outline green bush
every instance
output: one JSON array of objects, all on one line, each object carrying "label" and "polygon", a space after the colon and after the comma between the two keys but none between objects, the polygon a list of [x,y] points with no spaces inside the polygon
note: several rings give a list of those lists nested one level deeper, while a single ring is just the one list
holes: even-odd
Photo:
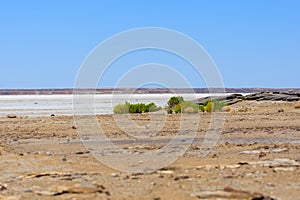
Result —
[{"label": "green bush", "polygon": [[199,107],[199,111],[200,110],[203,112],[205,112],[205,106],[204,105],[200,105]]},{"label": "green bush", "polygon": [[226,103],[216,100],[215,100],[211,103],[213,103],[213,111],[221,111],[222,108],[227,105]]},{"label": "green bush", "polygon": [[130,104],[129,109],[129,113],[142,113],[143,111],[147,112],[146,109],[145,104]]},{"label": "green bush", "polygon": [[126,104],[120,104],[114,107],[114,111],[113,109],[114,114],[120,114],[137,113],[141,113],[154,112],[160,110],[161,108],[157,106],[153,103],[145,104],[141,103],[137,104],[131,104],[127,102],[124,103]]},{"label": "green bush", "polygon": [[115,106],[113,110],[114,114],[125,114],[129,113],[129,108],[130,104],[128,103],[124,103],[126,104],[120,104],[116,106]]},{"label": "green bush", "polygon": [[217,100],[209,101],[209,100],[204,102],[204,104],[199,106],[198,105],[188,101],[184,101],[183,97],[179,96],[174,96],[169,99],[167,103],[168,105],[167,109],[167,113],[171,114],[172,113],[196,113],[200,110],[203,112],[210,112],[221,111],[222,108],[228,104],[225,103]]},{"label": "green bush", "polygon": [[216,100],[212,101],[206,101],[203,106],[203,107],[199,108],[201,107],[198,108],[202,110],[204,108],[205,113],[206,112],[210,112],[221,111],[222,108],[227,105],[226,103]]},{"label": "green bush", "polygon": [[205,112],[212,112],[213,110],[213,103],[211,102],[207,102],[206,106],[205,107]]},{"label": "green bush", "polygon": [[170,108],[168,108],[167,111],[168,114],[172,114],[173,112],[174,111]]},{"label": "green bush", "polygon": [[199,109],[199,107],[198,105],[188,101],[184,101],[184,98],[181,96],[174,96],[169,99],[167,103],[168,105],[167,112],[170,114],[174,112],[175,113],[197,113]]},{"label": "green bush", "polygon": [[205,101],[203,105],[206,106],[207,106],[208,103],[212,101],[206,100],[208,101]]},{"label": "green bush", "polygon": [[181,106],[182,105],[179,104],[175,105],[174,111],[177,115],[177,113],[181,113],[182,109],[181,111]]},{"label": "green bush", "polygon": [[171,107],[173,107],[181,103],[182,102],[184,102],[184,100],[182,96],[180,96],[174,97],[176,96],[172,97],[168,100],[167,104]]},{"label": "green bush", "polygon": [[162,108],[160,107],[159,107],[153,103],[150,103],[147,105],[149,112],[153,112],[158,111]]}]

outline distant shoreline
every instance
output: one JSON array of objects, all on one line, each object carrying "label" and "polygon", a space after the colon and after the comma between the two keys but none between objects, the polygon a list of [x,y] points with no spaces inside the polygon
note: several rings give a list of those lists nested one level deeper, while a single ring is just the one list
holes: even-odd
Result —
[{"label": "distant shoreline", "polygon": [[[110,88],[103,88],[99,89],[96,89],[96,94],[129,94],[133,93],[136,94],[157,94],[180,93],[204,93],[202,94],[209,93],[218,93],[223,92],[223,89],[217,88],[210,88],[212,89],[204,88],[192,88],[194,89],[186,88],[170,88],[172,89],[164,88],[140,88],[136,89],[130,88],[116,88],[118,89]],[[69,94],[74,94],[74,89],[67,88],[65,89],[0,89],[0,95],[48,95]],[[225,93],[249,93],[270,92],[289,92],[300,93],[300,88],[225,88]],[[83,93],[87,92],[89,93],[93,93],[95,89],[81,89]]]}]

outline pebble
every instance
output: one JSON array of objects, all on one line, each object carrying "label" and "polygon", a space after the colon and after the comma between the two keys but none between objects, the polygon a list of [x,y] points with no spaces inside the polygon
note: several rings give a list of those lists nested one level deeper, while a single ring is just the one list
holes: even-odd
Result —
[{"label": "pebble", "polygon": [[113,173],[109,176],[115,178],[119,177],[119,174],[115,173]]},{"label": "pebble", "polygon": [[294,167],[275,167],[274,170],[274,172],[283,171],[288,172],[292,172],[296,170],[296,168]]},{"label": "pebble", "polygon": [[5,184],[0,183],[0,191],[6,190],[7,189],[7,185]]},{"label": "pebble", "polygon": [[164,171],[159,170],[158,172],[157,170],[157,173],[162,174],[173,174],[174,172],[170,170],[162,170]]},{"label": "pebble", "polygon": [[7,118],[17,118],[17,115],[13,114],[9,114],[8,113]]},{"label": "pebble", "polygon": [[264,157],[267,155],[265,152],[260,152],[259,154],[259,158]]},{"label": "pebble", "polygon": [[174,180],[177,181],[181,179],[189,179],[190,177],[186,175],[182,175],[175,177]]}]

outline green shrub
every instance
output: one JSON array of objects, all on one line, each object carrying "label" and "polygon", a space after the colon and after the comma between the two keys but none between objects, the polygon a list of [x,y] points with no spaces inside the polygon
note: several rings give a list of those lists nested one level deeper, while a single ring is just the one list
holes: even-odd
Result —
[{"label": "green shrub", "polygon": [[182,96],[180,96],[174,97],[176,96],[172,97],[168,100],[167,104],[171,107],[173,107],[181,103],[182,102],[184,102],[184,100]]},{"label": "green shrub", "polygon": [[199,107],[199,111],[200,110],[203,112],[205,112],[205,106],[204,105],[200,105]]},{"label": "green shrub", "polygon": [[216,100],[212,100],[214,101],[206,101],[203,106],[203,107],[200,108],[199,106],[200,111],[201,110],[204,109],[205,112],[210,112],[221,111],[223,107],[227,105],[226,103]]},{"label": "green shrub", "polygon": [[170,114],[174,112],[175,113],[197,113],[199,109],[199,107],[198,105],[188,101],[184,101],[184,98],[181,96],[174,96],[169,99],[167,103],[168,105],[167,112]]},{"label": "green shrub", "polygon": [[120,104],[116,106],[115,106],[113,110],[114,114],[128,114],[129,112],[129,108],[130,104],[126,103],[124,104]]},{"label": "green shrub", "polygon": [[227,105],[226,103],[216,100],[215,100],[211,103],[213,103],[213,109],[214,113],[216,111],[221,111],[222,108]]},{"label": "green shrub", "polygon": [[205,101],[203,105],[206,106],[207,106],[208,103],[212,101],[206,100],[208,101]]},{"label": "green shrub", "polygon": [[121,114],[136,113],[140,113],[153,112],[157,111],[161,109],[162,108],[157,106],[153,103],[150,103],[146,105],[146,104],[141,103],[137,104],[131,104],[127,102],[124,103],[126,104],[120,104],[114,107],[114,111],[113,109],[114,114]]},{"label": "green shrub", "polygon": [[147,109],[145,108],[145,104],[130,104],[129,109],[129,113],[142,113],[143,111],[143,110]]},{"label": "green shrub", "polygon": [[181,113],[181,106],[182,105],[179,104],[175,105],[174,111],[177,115],[177,113]]},{"label": "green shrub", "polygon": [[172,114],[173,112],[174,111],[170,108],[168,108],[167,111],[168,114]]},{"label": "green shrub", "polygon": [[213,110],[213,103],[211,102],[207,102],[206,106],[205,107],[205,112],[212,112]]},{"label": "green shrub", "polygon": [[161,107],[159,107],[153,103],[150,103],[147,105],[148,109],[149,112],[153,112],[161,110]]}]

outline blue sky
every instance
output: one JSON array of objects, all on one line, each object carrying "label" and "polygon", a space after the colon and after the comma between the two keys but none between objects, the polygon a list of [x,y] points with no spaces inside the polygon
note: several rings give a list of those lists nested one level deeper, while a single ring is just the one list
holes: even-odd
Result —
[{"label": "blue sky", "polygon": [[[209,0],[181,1],[154,0],[148,1],[117,1],[113,0],[91,1],[63,1],[53,0],[37,1],[30,0],[26,1],[2,0],[0,6],[0,88],[72,88],[80,65],[94,47],[109,37],[125,30],[144,27],[160,27],[172,29],[183,33],[194,39],[206,49],[218,67],[226,87],[300,87],[300,1],[252,0],[242,1],[238,0],[218,1]],[[193,87],[205,87],[202,80],[191,75],[189,79]],[[107,76],[99,87],[114,87],[116,83]],[[166,61],[167,57],[160,58],[148,52],[146,59],[141,61],[150,62],[152,57],[158,61]],[[181,73],[189,71],[179,60],[174,68]],[[131,61],[125,60],[120,65],[126,65],[135,59],[134,56]],[[116,74],[120,71],[117,65],[111,74]],[[141,58],[137,53],[136,58]]]}]

